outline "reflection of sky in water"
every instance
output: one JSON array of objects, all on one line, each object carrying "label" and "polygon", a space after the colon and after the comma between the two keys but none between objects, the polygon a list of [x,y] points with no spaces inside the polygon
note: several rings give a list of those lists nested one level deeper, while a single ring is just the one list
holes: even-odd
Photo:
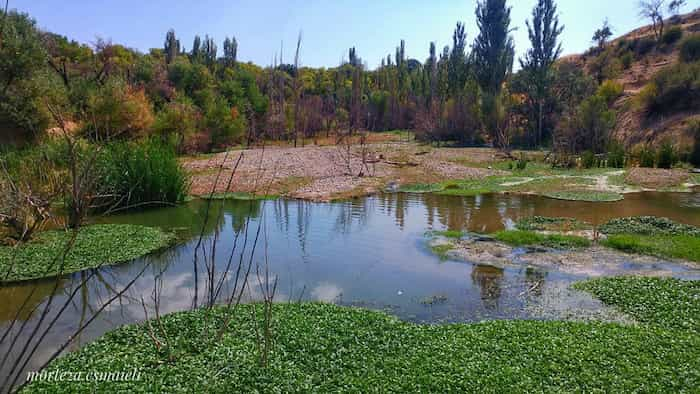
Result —
[{"label": "reflection of sky in water", "polygon": [[[221,285],[217,302],[226,302],[233,293],[235,271],[240,261],[253,263],[249,285],[243,293],[243,301],[262,299],[257,273],[264,275],[265,250],[270,266],[270,281],[278,280],[276,300],[285,302],[298,299],[338,303],[387,310],[403,318],[418,321],[473,321],[498,318],[557,318],[579,309],[595,314],[602,305],[584,294],[571,295],[562,290],[572,281],[586,277],[585,272],[576,275],[517,266],[503,268],[452,261],[441,261],[429,252],[423,234],[431,228],[490,232],[511,227],[518,218],[535,215],[576,217],[594,223],[601,223],[613,217],[641,215],[665,216],[686,223],[700,225],[699,193],[672,194],[646,193],[626,196],[623,202],[600,204],[571,202],[516,195],[488,195],[463,198],[431,195],[391,194],[333,204],[286,200],[218,202],[212,203],[209,220],[204,221],[205,203],[198,200],[184,206],[109,217],[107,221],[145,224],[176,230],[185,242],[163,253],[123,265],[100,269],[72,301],[44,342],[29,368],[36,367],[39,360],[44,359],[78,327],[145,268],[144,272],[118,300],[107,308],[77,340],[74,347],[118,326],[143,320],[143,298],[150,316],[154,313],[153,291],[158,279],[162,280],[160,314],[184,310],[205,303],[211,289],[205,268],[214,264],[216,281],[221,278],[230,258],[232,265]],[[53,280],[0,288],[0,329],[4,329],[32,288],[36,289],[20,319],[28,319],[30,310],[46,300],[54,284]],[[62,305],[71,291],[88,273],[79,273],[62,279],[54,305]],[[194,269],[196,236],[204,227],[203,247],[198,253],[197,275]],[[259,225],[262,231],[251,261],[252,243]],[[684,274],[682,267],[662,265],[672,274]],[[425,300],[438,295],[444,298],[444,302],[428,304]],[[214,256],[211,248],[215,236],[218,240]],[[26,326],[36,324],[36,313]],[[622,268],[639,269],[635,264]]]}]

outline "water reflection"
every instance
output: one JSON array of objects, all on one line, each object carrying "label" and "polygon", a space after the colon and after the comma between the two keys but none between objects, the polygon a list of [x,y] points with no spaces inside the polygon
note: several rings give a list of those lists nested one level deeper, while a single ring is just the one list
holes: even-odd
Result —
[{"label": "water reflection", "polygon": [[[91,320],[90,326],[76,337],[69,349],[77,347],[120,325],[144,319],[144,299],[148,313],[153,313],[153,290],[160,282],[160,313],[169,313],[212,302],[224,302],[240,291],[244,301],[262,299],[258,286],[250,286],[242,292],[241,283],[236,281],[235,268],[250,261],[252,271],[269,260],[272,278],[280,280],[276,300],[311,300],[386,309],[403,318],[418,321],[475,321],[492,318],[557,318],[573,307],[593,311],[604,309],[596,301],[577,293],[575,303],[565,290],[572,281],[585,278],[585,273],[570,274],[526,266],[500,267],[439,260],[425,246],[424,232],[433,228],[490,232],[509,227],[520,218],[534,215],[575,217],[594,223],[601,223],[613,217],[640,215],[664,216],[689,224],[700,225],[698,194],[642,193],[629,195],[622,202],[599,204],[561,201],[521,195],[487,195],[463,198],[425,194],[388,194],[338,203],[314,203],[290,200],[258,201],[215,201],[209,205],[198,199],[182,206],[96,218],[97,222],[131,223],[157,226],[179,233],[181,243],[167,251],[122,265],[77,273],[59,279],[54,305],[68,304],[27,368],[36,368],[80,326]],[[10,327],[15,319],[30,328],[38,324],[39,316],[31,313],[47,303],[56,280],[0,286],[0,335]],[[674,275],[682,276],[689,273],[686,267],[662,265]],[[437,295],[445,302],[427,304],[420,301]],[[258,232],[261,239],[254,251],[253,239]],[[103,304],[113,298],[117,300],[105,309]]]}]

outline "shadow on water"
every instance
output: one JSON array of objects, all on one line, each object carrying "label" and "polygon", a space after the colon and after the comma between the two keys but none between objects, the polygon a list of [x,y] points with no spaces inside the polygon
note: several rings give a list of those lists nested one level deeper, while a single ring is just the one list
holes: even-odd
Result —
[{"label": "shadow on water", "polygon": [[[402,318],[419,322],[466,321],[500,318],[561,318],[579,310],[596,318],[605,308],[594,299],[569,289],[569,284],[587,276],[528,266],[497,267],[453,261],[441,261],[427,249],[424,236],[425,231],[446,229],[491,232],[511,227],[520,218],[534,215],[575,217],[598,225],[614,217],[642,215],[664,216],[687,224],[700,225],[700,193],[691,193],[641,193],[627,195],[624,201],[612,203],[569,202],[526,195],[484,195],[465,198],[427,194],[386,194],[339,203],[318,203],[290,200],[256,201],[213,201],[206,220],[206,202],[198,200],[180,206],[95,218],[95,222],[130,223],[161,227],[177,233],[181,242],[169,250],[121,265],[78,273],[61,278],[0,287],[0,336],[15,317],[29,328],[37,324],[37,316],[31,312],[45,302],[58,281],[55,305],[60,305],[85,280],[26,369],[35,370],[83,322],[100,313],[93,323],[74,340],[68,350],[74,349],[121,325],[141,321],[145,317],[141,300],[151,297],[155,280],[162,280],[163,288],[160,298],[160,313],[188,310],[209,291],[203,260],[199,260],[198,275],[194,273],[195,247],[203,227],[205,249],[217,239],[216,270],[224,270],[229,257],[252,252],[250,246],[234,248],[238,236],[251,227],[263,224],[271,269],[279,281],[278,301],[314,300],[386,310]],[[233,275],[227,275],[218,299],[226,299],[233,291]],[[688,269],[661,262],[654,270],[667,264],[672,275],[683,276]],[[132,281],[131,287],[104,310],[99,310],[106,300],[120,292]],[[261,299],[254,286],[244,293],[244,301]],[[254,261],[264,260],[263,248],[254,250]],[[639,270],[639,266],[629,262],[629,268]]]}]

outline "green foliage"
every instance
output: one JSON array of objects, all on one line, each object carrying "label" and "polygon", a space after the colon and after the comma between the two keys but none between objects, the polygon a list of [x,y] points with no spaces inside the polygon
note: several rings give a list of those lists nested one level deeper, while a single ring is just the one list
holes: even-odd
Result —
[{"label": "green foliage", "polygon": [[638,321],[647,324],[670,330],[682,330],[691,332],[696,335],[700,334],[700,281],[688,281],[671,278],[629,277],[612,277],[610,278],[599,278],[574,284],[574,288],[589,292],[606,304],[611,305],[632,316]]},{"label": "green foliage", "polygon": [[616,141],[612,141],[608,147],[608,151],[606,156],[607,160],[607,166],[613,168],[624,168],[626,159],[626,153],[624,147],[621,143]]},{"label": "green foliage", "polygon": [[444,230],[440,231],[436,230],[435,231],[431,231],[426,234],[429,236],[435,237],[436,236],[448,238],[458,239],[462,238],[465,234],[465,232],[457,230]]},{"label": "green foliage", "polygon": [[619,83],[612,80],[605,80],[599,87],[596,94],[601,97],[604,101],[610,105],[619,97],[623,94],[623,86]]},{"label": "green foliage", "polygon": [[428,193],[437,192],[442,190],[445,188],[440,184],[429,184],[418,183],[412,184],[401,185],[398,190],[401,192],[412,193]]},{"label": "green foliage", "polygon": [[690,156],[690,162],[697,167],[700,167],[700,120],[696,120],[689,125],[689,134],[694,135],[694,143],[693,150]]},{"label": "green foliage", "polygon": [[501,231],[494,234],[494,238],[509,245],[518,246],[541,246],[559,249],[584,248],[591,245],[591,241],[586,238],[576,236],[555,234],[541,234],[533,231],[513,230],[508,231]]},{"label": "green foliage", "polygon": [[592,168],[599,167],[599,161],[595,154],[591,151],[589,150],[585,150],[587,151],[584,151],[581,157],[581,166],[584,168],[588,169]]},{"label": "green foliage", "polygon": [[622,234],[626,233],[652,236],[657,235],[686,235],[700,237],[700,228],[694,226],[678,223],[667,218],[650,216],[638,216],[636,217],[629,217],[613,219],[599,227],[599,231],[605,234]]},{"label": "green foliage", "polygon": [[112,78],[97,89],[90,91],[87,100],[87,107],[85,116],[85,131],[89,138],[95,141],[107,141],[122,138],[135,138],[146,136],[153,122],[153,114],[151,104],[147,98],[143,89],[138,89],[131,86],[124,80],[120,78]]},{"label": "green foliage", "polygon": [[524,231],[555,231],[562,232],[591,229],[590,225],[573,218],[563,217],[554,217],[530,216],[519,220],[516,224],[516,229]]},{"label": "green foliage", "polygon": [[620,58],[621,63],[624,69],[626,70],[630,69],[631,66],[634,60],[634,55],[630,52],[625,52]]},{"label": "green foliage", "polygon": [[21,140],[31,140],[45,130],[49,122],[49,116],[41,101],[50,94],[48,86],[51,82],[48,74],[45,70],[47,54],[41,42],[41,37],[34,20],[26,14],[21,14],[11,10],[7,15],[3,15],[0,19],[2,26],[2,40],[0,46],[0,128],[5,135],[0,136],[0,143],[7,143],[6,137],[16,135]]},{"label": "green foliage", "polygon": [[647,168],[652,168],[655,166],[656,154],[654,150],[648,145],[644,145],[639,151],[638,155],[639,159],[639,163],[640,167]]},{"label": "green foliage", "polygon": [[670,141],[666,140],[660,146],[657,154],[656,163],[658,168],[662,168],[669,169],[674,167],[678,163],[679,159],[676,150]]},{"label": "green foliage", "polygon": [[[690,392],[700,385],[698,365],[700,341],[692,332],[666,330],[655,326],[628,326],[596,322],[525,321],[499,320],[473,324],[421,325],[404,322],[383,313],[326,304],[304,303],[279,303],[273,305],[274,348],[267,367],[259,366],[256,333],[264,318],[261,307],[251,304],[240,305],[221,341],[214,346],[208,334],[232,315],[230,309],[221,307],[176,313],[163,317],[162,326],[173,347],[174,362],[162,362],[164,355],[156,349],[145,325],[123,326],[75,352],[70,352],[50,365],[46,371],[141,371],[142,380],[121,382],[68,382],[34,381],[23,392],[50,392],[54,393],[163,391],[188,393],[201,391],[222,392],[571,392],[579,391],[594,392]],[[231,364],[232,354],[237,362]]]},{"label": "green foliage", "polygon": [[661,39],[662,43],[669,45],[674,43],[681,39],[683,35],[683,29],[679,26],[673,26],[667,29],[666,29]]},{"label": "green foliage", "polygon": [[[39,233],[34,240],[16,247],[0,246],[0,282],[22,281],[63,275],[88,269],[126,262],[170,245],[174,242],[175,237],[156,228],[142,226],[109,224],[82,227],[76,235],[73,231],[55,230]],[[63,261],[63,253],[75,235],[75,240]]]},{"label": "green foliage", "polygon": [[109,195],[115,196],[101,206],[105,208],[125,208],[134,206],[168,204],[182,202],[188,194],[188,179],[185,171],[179,163],[172,147],[163,143],[156,139],[149,139],[138,143],[126,142],[119,142],[108,145],[102,155],[99,165],[101,188]]},{"label": "green foliage", "polygon": [[546,192],[542,194],[543,196],[554,199],[574,201],[603,202],[612,202],[624,200],[624,195],[618,193],[590,190],[571,190],[573,191],[568,191]]},{"label": "green foliage", "polygon": [[695,34],[684,39],[680,45],[680,57],[682,61],[688,63],[695,62],[700,60],[700,34]]},{"label": "green foliage", "polygon": [[693,63],[679,63],[665,68],[656,74],[639,99],[646,108],[650,115],[660,115],[677,111],[693,109],[700,103],[700,62]]},{"label": "green foliage", "polygon": [[172,144],[181,153],[187,151],[187,141],[196,134],[199,125],[200,117],[199,111],[189,99],[183,99],[176,102],[172,102],[165,106],[162,111],[158,114],[153,126],[153,130],[154,134],[160,136],[164,142]]},{"label": "green foliage", "polygon": [[606,246],[626,252],[647,255],[652,255],[664,258],[677,258],[700,262],[700,238],[686,235],[680,235],[674,236],[662,235],[651,236],[631,234],[610,235],[603,243]]}]

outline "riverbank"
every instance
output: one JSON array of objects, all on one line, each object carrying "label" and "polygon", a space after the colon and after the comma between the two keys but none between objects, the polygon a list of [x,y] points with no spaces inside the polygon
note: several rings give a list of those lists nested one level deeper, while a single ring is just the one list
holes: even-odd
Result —
[{"label": "riverbank", "polygon": [[515,161],[490,148],[438,148],[413,142],[394,141],[348,146],[318,145],[295,148],[276,146],[246,150],[233,150],[212,155],[185,158],[181,161],[192,177],[192,194],[200,196],[215,193],[241,192],[322,201],[364,196],[382,191],[431,192],[453,195],[471,195],[492,192],[526,193],[544,195],[552,198],[591,201],[613,201],[621,199],[625,193],[644,191],[686,191],[700,183],[700,177],[682,169],[671,170],[638,168],[622,169],[597,168],[593,169],[554,169],[544,162],[544,152],[514,152],[515,157],[522,155],[529,160],[525,168],[518,168]]},{"label": "riverbank", "polygon": [[[260,365],[255,326],[263,321],[262,307],[254,304],[241,305],[221,340],[213,344],[208,333],[220,326],[227,315],[225,308],[176,313],[164,317],[156,334],[166,336],[173,348],[157,350],[147,324],[125,326],[54,362],[46,371],[107,371],[136,370],[141,373],[141,381],[115,382],[34,382],[22,392],[168,391],[173,392],[222,391],[297,392],[455,391],[466,392],[501,391],[644,391],[667,392],[692,391],[700,385],[700,339],[691,324],[700,320],[699,283],[672,280],[630,278],[625,280],[611,279],[581,285],[639,322],[631,325],[595,322],[499,320],[472,324],[421,325],[404,322],[381,312],[317,303],[277,304],[273,306],[273,344],[267,368]],[[632,301],[636,296],[644,299],[644,308],[639,308]],[[656,297],[663,293],[676,297]]]}]

